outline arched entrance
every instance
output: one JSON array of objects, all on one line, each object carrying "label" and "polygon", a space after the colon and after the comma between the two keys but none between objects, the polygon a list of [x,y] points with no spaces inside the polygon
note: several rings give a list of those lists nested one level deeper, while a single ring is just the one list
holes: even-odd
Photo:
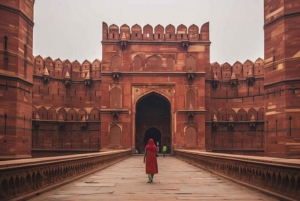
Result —
[{"label": "arched entrance", "polygon": [[145,147],[149,139],[152,138],[157,146],[160,152],[161,148],[161,132],[156,128],[152,127],[150,128],[145,131],[144,138],[144,147]]},{"label": "arched entrance", "polygon": [[136,126],[135,143],[136,149],[140,153],[144,153],[144,148],[149,138],[153,138],[156,143],[159,142],[159,149],[160,153],[163,145],[167,146],[169,152],[171,149],[171,109],[170,102],[166,98],[161,95],[157,93],[153,92],[144,96],[144,97],[140,98],[136,105],[136,123],[135,128]]}]

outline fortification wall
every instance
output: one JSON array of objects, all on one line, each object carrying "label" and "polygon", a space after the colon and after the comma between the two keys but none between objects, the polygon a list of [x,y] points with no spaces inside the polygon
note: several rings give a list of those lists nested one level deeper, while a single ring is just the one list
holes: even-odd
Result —
[{"label": "fortification wall", "polygon": [[212,123],[211,132],[211,149],[219,151],[223,150],[232,151],[244,150],[255,151],[262,151],[264,148],[264,70],[264,61],[260,58],[253,62],[248,60],[243,63],[237,61],[232,65],[225,63],[221,65],[216,62],[211,64],[211,113],[210,115]]},{"label": "fortification wall", "polygon": [[82,64],[77,61],[71,62],[67,60],[63,61],[59,59],[53,60],[49,57],[43,59],[40,55],[34,58],[34,70],[32,94],[32,111],[33,127],[32,138],[33,149],[74,149],[95,150],[99,149],[100,141],[100,113],[99,115],[101,95],[100,89],[101,75],[100,71],[101,65],[101,61],[97,60],[90,62],[86,60]]}]

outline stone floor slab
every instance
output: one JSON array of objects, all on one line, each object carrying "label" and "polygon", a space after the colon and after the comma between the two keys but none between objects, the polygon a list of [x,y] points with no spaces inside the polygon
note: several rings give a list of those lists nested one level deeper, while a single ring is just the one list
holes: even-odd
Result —
[{"label": "stone floor slab", "polygon": [[72,200],[101,200],[118,201],[131,200],[135,201],[158,200],[210,200],[215,201],[219,200],[268,201],[272,201],[277,200],[261,193],[244,187],[201,169],[190,164],[184,162],[171,156],[164,158],[158,156],[159,173],[155,175],[153,183],[147,183],[148,178],[145,172],[143,160],[143,156],[133,156],[125,160],[93,174],[49,192],[30,199],[34,201],[44,200],[48,201],[57,200],[67,201]]}]

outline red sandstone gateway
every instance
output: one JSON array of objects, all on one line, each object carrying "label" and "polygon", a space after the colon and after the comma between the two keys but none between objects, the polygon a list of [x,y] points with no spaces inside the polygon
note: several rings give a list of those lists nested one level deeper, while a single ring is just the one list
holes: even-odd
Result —
[{"label": "red sandstone gateway", "polygon": [[102,32],[102,60],[88,61],[83,62],[46,58],[32,55],[33,12],[34,0],[0,1],[0,14],[7,19],[20,19],[10,22],[4,20],[0,21],[1,52],[0,67],[1,72],[0,121],[1,126],[0,158],[5,159],[68,154],[72,153],[95,152],[101,150],[127,148],[141,152],[149,138],[153,138],[160,151],[164,143],[172,154],[175,148],[197,149],[222,152],[285,157],[299,157],[299,133],[300,103],[297,95],[300,87],[299,78],[299,22],[299,4],[292,0],[282,1],[265,1],[265,58],[254,61],[236,62],[232,65],[228,64],[210,63],[210,51],[209,22],[200,26],[194,25],[164,26],[138,25],[109,25],[103,23]]}]

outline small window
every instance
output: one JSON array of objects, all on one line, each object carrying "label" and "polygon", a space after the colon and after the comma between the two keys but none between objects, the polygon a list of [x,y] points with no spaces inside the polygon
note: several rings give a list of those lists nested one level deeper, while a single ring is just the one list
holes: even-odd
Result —
[{"label": "small window", "polygon": [[8,37],[6,36],[4,36],[4,50],[7,50],[8,46]]},{"label": "small window", "polygon": [[138,38],[138,34],[136,32],[135,37],[136,38]]},{"label": "small window", "polygon": [[146,34],[147,38],[149,38],[149,33]]},{"label": "small window", "polygon": [[158,39],[160,39],[160,34],[158,34]]},{"label": "small window", "polygon": [[183,39],[183,34],[181,34],[181,39]]},{"label": "small window", "polygon": [[73,120],[73,115],[71,115],[71,120]]},{"label": "small window", "polygon": [[114,38],[114,33],[113,35],[113,40]]},{"label": "small window", "polygon": [[192,34],[192,38],[194,39],[195,38],[195,34]]},{"label": "small window", "polygon": [[172,34],[169,34],[169,38],[171,39],[172,38]]}]

